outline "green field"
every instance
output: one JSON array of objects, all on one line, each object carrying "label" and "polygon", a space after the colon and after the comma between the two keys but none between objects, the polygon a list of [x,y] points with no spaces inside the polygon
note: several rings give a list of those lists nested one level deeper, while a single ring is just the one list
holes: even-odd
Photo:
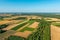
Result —
[{"label": "green field", "polygon": [[24,22],[26,23],[23,23],[11,29],[12,30],[16,30],[27,24],[29,22]]},{"label": "green field", "polygon": [[56,22],[52,23],[54,25],[60,27],[60,23],[54,23]]},{"label": "green field", "polygon": [[20,32],[29,31],[34,31],[34,28],[32,28],[26,27],[21,30],[20,31]]},{"label": "green field", "polygon": [[27,30],[28,31],[33,31],[35,29],[33,28],[29,28],[29,26],[30,25],[34,23],[36,21],[34,20],[30,20],[29,23],[30,24],[26,26],[28,27],[23,28],[23,29],[19,31],[22,32],[23,32]]},{"label": "green field", "polygon": [[10,30],[16,30],[24,26],[29,23],[30,26],[34,21],[35,20],[30,20],[28,21],[23,23],[18,25],[18,26],[15,27]]},{"label": "green field", "polygon": [[16,36],[10,36],[10,38],[9,36],[7,40],[24,40],[24,38]]}]

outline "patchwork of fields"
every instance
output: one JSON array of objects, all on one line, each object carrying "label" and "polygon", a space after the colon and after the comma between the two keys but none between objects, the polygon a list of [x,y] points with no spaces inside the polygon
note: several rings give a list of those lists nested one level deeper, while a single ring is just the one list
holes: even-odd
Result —
[{"label": "patchwork of fields", "polygon": [[[3,39],[0,39],[0,40],[6,40],[4,38],[7,38],[11,36],[17,36],[17,37],[22,37],[22,39],[21,40],[24,39],[24,40],[30,40],[30,37],[35,37],[36,39],[33,40],[38,40],[37,34],[38,36],[41,37],[41,40],[43,39],[43,40],[56,40],[57,38],[55,36],[54,33],[59,34],[55,32],[57,30],[53,29],[53,26],[50,25],[53,25],[57,27],[60,27],[60,22],[59,21],[60,21],[60,19],[57,19],[57,18],[50,18],[49,20],[48,18],[44,18],[44,20],[41,20],[42,18],[37,16],[16,16],[16,17],[15,16],[10,18],[4,18],[5,19],[0,21],[0,30],[3,30],[3,32],[1,32],[2,34],[0,34],[0,38],[2,38],[3,37]],[[49,24],[49,22],[53,22],[51,24]],[[34,38],[31,38],[31,40]],[[41,34],[39,35],[39,33]],[[53,33],[54,30],[54,33]],[[56,39],[53,38],[56,38]],[[5,31],[7,31],[5,32]],[[31,35],[33,35],[31,36]],[[56,20],[55,20],[56,19]],[[45,21],[44,21],[45,20]],[[60,36],[59,36],[60,37]],[[59,38],[58,38],[59,39]]]}]

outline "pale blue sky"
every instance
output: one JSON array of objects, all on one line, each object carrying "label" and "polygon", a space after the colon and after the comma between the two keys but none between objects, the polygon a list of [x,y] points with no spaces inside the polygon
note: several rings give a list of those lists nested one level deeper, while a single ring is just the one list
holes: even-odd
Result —
[{"label": "pale blue sky", "polygon": [[60,0],[0,0],[0,12],[60,12]]}]

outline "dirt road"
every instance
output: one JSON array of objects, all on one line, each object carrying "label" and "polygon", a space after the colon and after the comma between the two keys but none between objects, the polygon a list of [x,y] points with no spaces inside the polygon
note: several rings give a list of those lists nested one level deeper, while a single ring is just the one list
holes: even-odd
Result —
[{"label": "dirt road", "polygon": [[58,27],[51,25],[51,40],[60,40],[60,27]]}]

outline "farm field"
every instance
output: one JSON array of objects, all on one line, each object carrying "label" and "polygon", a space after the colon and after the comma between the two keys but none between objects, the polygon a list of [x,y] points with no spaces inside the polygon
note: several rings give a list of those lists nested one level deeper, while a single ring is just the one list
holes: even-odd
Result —
[{"label": "farm field", "polygon": [[60,40],[60,28],[56,26],[52,25],[51,26],[51,40]]},{"label": "farm field", "polygon": [[[45,17],[34,15],[18,15],[20,16],[15,15],[11,17],[6,18],[8,17],[5,18],[4,16],[3,20],[0,21],[0,36],[1,40],[6,40],[4,39],[9,40],[13,40],[14,39],[15,40],[16,40],[15,37],[19,39],[17,40],[58,40],[56,39],[60,40],[60,34],[59,36],[60,32],[60,31],[57,30],[60,30],[60,19],[57,18]],[[12,15],[11,13],[10,17]],[[5,16],[7,16],[6,14]],[[9,16],[9,15],[8,14],[8,16]],[[56,34],[56,35],[55,36],[55,34]],[[56,38],[56,36],[57,36],[57,37]],[[2,39],[2,37],[3,37],[3,38]],[[12,38],[13,38],[13,39],[12,39]]]}]

